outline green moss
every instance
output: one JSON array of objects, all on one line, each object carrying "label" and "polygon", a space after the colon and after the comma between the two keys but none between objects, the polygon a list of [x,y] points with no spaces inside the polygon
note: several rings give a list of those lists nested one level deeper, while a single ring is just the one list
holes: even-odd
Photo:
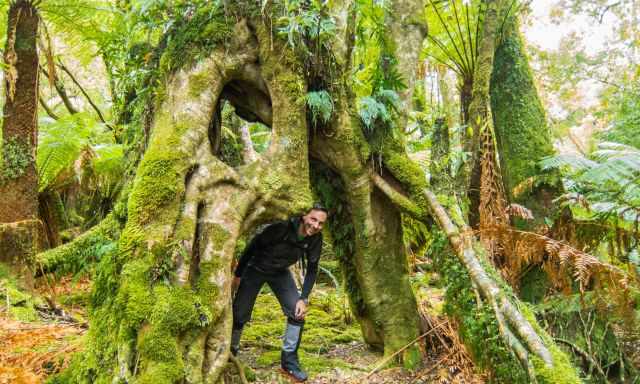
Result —
[{"label": "green moss", "polygon": [[164,206],[176,200],[181,184],[180,174],[176,165],[177,160],[174,156],[169,154],[163,155],[152,153],[148,154],[144,158],[138,169],[136,180],[133,190],[129,199],[129,203],[128,212],[130,220],[142,224],[148,223],[167,207]]},{"label": "green moss", "polygon": [[32,152],[28,143],[20,138],[16,137],[12,137],[2,142],[2,157],[0,160],[0,186],[8,181],[19,178],[26,173],[28,167],[34,163]]},{"label": "green moss", "polygon": [[152,326],[148,331],[142,331],[137,347],[142,356],[155,362],[174,362],[178,354],[178,346],[176,340],[168,330],[162,329],[162,327],[158,325],[159,326]]},{"label": "green moss", "polygon": [[143,384],[167,384],[179,382],[179,381],[183,376],[183,368],[179,365],[168,363],[157,363],[155,362],[150,364],[136,380],[136,383]]},{"label": "green moss", "polygon": [[[345,324],[343,311],[337,297],[321,303],[312,297],[312,303],[306,316],[305,329],[302,342],[299,348],[310,353],[321,354],[325,353],[336,344],[347,344],[357,340],[361,340],[360,331],[355,324]],[[275,296],[271,293],[262,292],[258,297],[254,309],[251,322],[244,332],[242,342],[249,346],[254,345],[269,349],[280,350],[281,346],[280,338],[284,332],[286,319]]]},{"label": "green moss", "polygon": [[109,214],[104,220],[75,239],[71,242],[41,253],[36,256],[36,261],[43,272],[47,273],[55,271],[60,274],[66,274],[70,273],[75,274],[88,269],[88,267],[99,261],[104,254],[112,249],[115,245],[121,230],[119,222],[115,219],[113,214]]},{"label": "green moss", "polygon": [[542,337],[544,343],[552,354],[553,366],[549,367],[540,359],[534,356],[532,359],[537,379],[539,383],[548,384],[578,384],[582,382],[576,369],[571,362],[569,356],[558,347],[546,331],[540,327],[532,310],[526,304],[522,304],[519,308],[523,315],[530,323],[533,327],[538,335]]},{"label": "green moss", "polygon": [[[44,230],[41,220],[24,220],[12,223],[0,223],[0,262],[4,262],[10,265],[21,267],[32,264],[35,253],[44,248]],[[19,270],[18,273],[24,273]]]}]

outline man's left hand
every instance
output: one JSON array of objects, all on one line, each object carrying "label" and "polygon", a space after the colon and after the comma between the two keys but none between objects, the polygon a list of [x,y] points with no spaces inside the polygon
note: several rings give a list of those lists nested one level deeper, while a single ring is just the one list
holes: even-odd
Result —
[{"label": "man's left hand", "polygon": [[307,306],[304,301],[304,300],[301,299],[297,301],[295,309],[295,317],[297,320],[301,320],[305,317],[307,310]]}]

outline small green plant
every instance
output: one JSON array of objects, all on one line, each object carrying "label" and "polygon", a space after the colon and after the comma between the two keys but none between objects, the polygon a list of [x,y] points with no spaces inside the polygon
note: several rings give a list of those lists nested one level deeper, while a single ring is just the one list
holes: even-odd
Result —
[{"label": "small green plant", "polygon": [[334,108],[333,100],[328,92],[324,90],[308,92],[305,97],[306,103],[310,111],[313,124],[316,125],[319,119],[326,124],[331,118]]},{"label": "small green plant", "polygon": [[391,124],[394,115],[400,107],[400,99],[398,95],[395,91],[387,89],[381,89],[372,96],[360,97],[358,105],[358,112],[361,120],[366,130],[371,131],[374,129],[374,125],[376,121],[380,121],[385,124]]},{"label": "small green plant", "polygon": [[25,174],[26,171],[29,164],[33,163],[33,158],[30,152],[28,144],[16,137],[12,137],[4,141],[2,148],[2,167],[0,171],[0,184],[20,177]]},{"label": "small green plant", "polygon": [[284,4],[286,14],[278,19],[278,35],[285,38],[290,46],[308,54],[312,54],[311,49],[311,43],[315,44],[317,50],[331,38],[335,36],[335,30],[336,26],[332,17],[326,14],[324,1],[314,0],[310,2],[301,0],[287,0]]}]

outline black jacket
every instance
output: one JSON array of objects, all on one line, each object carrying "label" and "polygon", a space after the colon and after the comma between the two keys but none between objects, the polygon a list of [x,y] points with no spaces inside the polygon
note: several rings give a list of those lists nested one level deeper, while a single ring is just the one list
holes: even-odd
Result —
[{"label": "black jacket", "polygon": [[300,299],[307,299],[315,282],[317,274],[322,245],[322,237],[321,233],[312,236],[299,239],[297,233],[301,218],[295,217],[288,220],[275,222],[269,225],[260,233],[253,238],[242,254],[234,275],[240,278],[248,265],[264,273],[273,274],[281,273],[299,260],[306,254],[307,267]]}]

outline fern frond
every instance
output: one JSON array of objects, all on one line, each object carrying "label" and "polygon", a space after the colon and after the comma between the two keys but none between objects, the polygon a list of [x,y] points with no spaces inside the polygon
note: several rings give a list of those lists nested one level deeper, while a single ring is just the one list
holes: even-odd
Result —
[{"label": "fern frond", "polygon": [[540,162],[540,167],[544,170],[555,169],[565,167],[569,168],[575,171],[581,171],[590,169],[598,164],[596,162],[578,154],[559,154],[561,155],[552,156],[543,158]]},{"label": "fern frond", "polygon": [[333,101],[329,93],[324,90],[318,91],[308,92],[305,97],[306,103],[310,110],[313,124],[316,125],[319,118],[324,124],[328,123],[330,119],[334,109]]}]

